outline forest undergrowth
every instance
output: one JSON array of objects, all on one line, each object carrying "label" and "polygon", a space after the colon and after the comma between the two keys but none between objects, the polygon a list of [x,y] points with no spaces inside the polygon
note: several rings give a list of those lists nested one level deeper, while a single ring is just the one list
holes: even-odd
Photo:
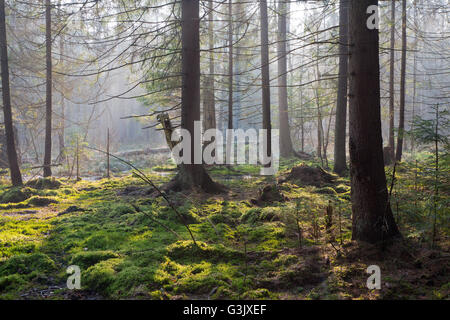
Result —
[{"label": "forest undergrowth", "polygon": [[[448,172],[442,172],[440,197],[433,197],[432,176],[415,162],[404,162],[396,166],[396,179],[391,192],[391,207],[404,239],[382,247],[351,241],[351,211],[349,178],[341,178],[319,167],[318,163],[290,159],[283,160],[277,177],[258,176],[259,168],[246,165],[229,168],[224,166],[208,167],[212,178],[228,188],[225,194],[209,195],[201,192],[169,193],[168,198],[181,215],[183,219],[160,197],[155,196],[154,190],[135,176],[128,175],[95,181],[60,179],[33,179],[20,188],[12,188],[6,182],[0,183],[0,299],[328,299],[448,299],[450,287],[448,275],[450,254],[449,235]],[[160,187],[176,173],[173,165],[161,165],[145,171],[146,175]],[[381,268],[382,290],[369,290],[365,284],[369,275],[365,271],[369,265],[377,265]],[[81,290],[68,290],[66,268],[77,264],[81,270]],[[392,167],[386,167],[388,185],[392,180]],[[186,224],[196,239],[193,243]]]}]

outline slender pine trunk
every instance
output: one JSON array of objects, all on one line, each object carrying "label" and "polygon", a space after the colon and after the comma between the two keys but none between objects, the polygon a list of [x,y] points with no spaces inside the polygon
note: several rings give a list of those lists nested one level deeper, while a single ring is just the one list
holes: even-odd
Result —
[{"label": "slender pine trunk", "polygon": [[22,178],[20,170],[16,148],[12,114],[9,77],[8,52],[7,46],[6,23],[5,4],[5,0],[0,0],[0,39],[1,61],[2,94],[3,103],[4,121],[8,162],[9,164],[12,186],[18,186],[22,185]]},{"label": "slender pine trunk", "polygon": [[346,157],[347,106],[348,76],[348,10],[349,0],[340,0],[339,23],[340,27],[339,32],[339,68],[338,91],[336,112],[335,129],[334,158],[334,172],[338,174],[342,174],[347,170]]},{"label": "slender pine trunk", "polygon": [[51,166],[52,137],[52,55],[51,22],[51,0],[46,0],[45,5],[46,33],[46,77],[46,110],[45,133],[45,143],[44,162],[43,173],[44,177],[48,177],[52,175]]}]

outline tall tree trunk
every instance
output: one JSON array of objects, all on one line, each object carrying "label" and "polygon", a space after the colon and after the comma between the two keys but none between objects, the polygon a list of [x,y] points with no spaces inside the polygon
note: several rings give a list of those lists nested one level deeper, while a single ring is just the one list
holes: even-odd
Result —
[{"label": "tall tree trunk", "polygon": [[323,131],[322,118],[321,109],[318,91],[318,88],[317,87],[315,91],[316,93],[317,116],[317,156],[320,158],[322,166],[324,165],[323,157],[322,153],[323,143]]},{"label": "tall tree trunk", "polygon": [[390,155],[391,161],[388,161],[389,163],[395,160],[395,143],[394,139],[395,121],[394,122],[395,114],[395,108],[394,104],[395,100],[394,84],[395,64],[395,29],[396,13],[395,0],[392,0],[391,5],[391,13],[390,48],[390,65],[389,88],[389,131],[388,144]]},{"label": "tall tree trunk", "polygon": [[367,8],[372,5],[378,5],[378,0],[351,0],[349,15],[349,28],[350,44],[349,73],[350,84],[349,91],[350,146],[352,201],[353,222],[352,235],[353,239],[374,243],[383,242],[399,235],[399,231],[393,217],[389,202],[384,167],[381,127],[380,100],[379,39],[378,29],[369,30],[366,25],[368,17],[366,13]]},{"label": "tall tree trunk", "polygon": [[5,2],[4,0],[0,0],[0,39],[1,61],[2,94],[3,98],[3,103],[4,121],[6,141],[6,147],[10,171],[11,181],[14,187],[22,185],[22,179],[16,149],[13,124],[12,115],[12,111],[10,93],[9,74],[8,57],[7,44],[6,25]]},{"label": "tall tree trunk", "polygon": [[46,34],[45,38],[46,42],[46,110],[45,133],[45,141],[44,164],[43,173],[44,177],[48,177],[52,175],[51,168],[52,135],[52,50],[51,27],[51,4],[50,0],[46,0],[45,5],[46,9],[45,13],[46,25]]},{"label": "tall tree trunk", "polygon": [[294,153],[291,137],[290,130],[288,108],[287,83],[287,59],[286,44],[287,38],[286,34],[287,30],[287,19],[286,0],[280,0],[278,8],[278,31],[277,35],[278,47],[278,79],[279,121],[279,125],[280,133],[279,137],[280,153],[280,157],[291,157]]},{"label": "tall tree trunk", "polygon": [[[321,75],[319,67],[319,48],[317,45],[317,60],[316,67],[317,81],[317,85],[314,91],[315,91],[316,104],[317,110],[317,156],[319,157],[322,166],[324,165],[324,161],[322,153],[323,143],[323,130],[322,117],[320,101],[319,90],[319,86]],[[318,37],[317,39],[317,43],[319,41]]]},{"label": "tall tree trunk", "polygon": [[347,170],[346,159],[346,140],[347,106],[348,74],[348,10],[349,0],[340,0],[339,23],[340,27],[339,32],[339,70],[338,89],[335,126],[334,162],[334,171],[338,174],[342,174]]},{"label": "tall tree trunk", "polygon": [[[64,75],[61,75],[60,80],[61,84],[60,105],[60,118],[58,132],[58,136],[59,150],[58,161],[62,164],[65,160],[65,102],[64,91],[65,87],[64,82]],[[60,35],[60,58],[59,62],[62,70],[64,70],[64,37],[62,33]],[[61,11],[61,0],[59,0],[58,6]],[[63,18],[60,15],[59,19]]]},{"label": "tall tree trunk", "polygon": [[191,136],[190,149],[191,147],[191,154],[190,163],[180,165],[178,174],[167,187],[176,190],[189,190],[197,187],[207,192],[218,192],[222,190],[221,186],[213,182],[202,164],[195,164],[195,150],[202,141],[195,141],[194,126],[194,121],[200,121],[200,67],[199,4],[199,0],[184,0],[181,2],[182,10],[182,93],[181,127],[189,132]]},{"label": "tall tree trunk", "polygon": [[[227,129],[233,129],[233,21],[232,0],[229,0],[228,9],[228,16],[229,22],[228,29],[228,124]],[[230,164],[232,159],[228,159],[229,156],[231,156],[231,148],[233,144],[232,140],[233,136],[227,134],[227,150],[226,154],[227,158],[227,163]]]},{"label": "tall tree trunk", "polygon": [[262,128],[266,130],[266,134],[265,138],[266,142],[266,148],[265,153],[268,157],[272,157],[271,134],[271,121],[270,98],[270,86],[269,63],[269,52],[268,29],[267,0],[260,0],[260,9],[261,31],[261,63],[262,85],[262,112],[263,110]]},{"label": "tall tree trunk", "polygon": [[[233,114],[233,128],[239,128],[239,122],[241,115],[242,111],[242,107],[241,78],[240,72],[241,64],[240,66],[241,58],[241,47],[236,43],[233,45],[236,46],[234,51],[233,66],[234,69],[233,74],[234,89]],[[237,40],[242,38],[241,32],[242,24],[245,19],[245,9],[242,2],[237,2],[233,7],[234,15],[239,21],[235,25],[233,33]]]},{"label": "tall tree trunk", "polygon": [[[417,88],[417,55],[418,39],[416,38],[415,40],[414,49],[413,76],[413,93],[412,110],[411,133],[412,131],[411,138],[411,152],[414,157],[415,151],[415,138],[413,133],[414,131],[414,121],[416,113]],[[413,4],[414,6],[414,28],[417,28],[418,24],[417,17],[417,4],[416,0],[414,0]]]},{"label": "tall tree trunk", "polygon": [[396,161],[401,161],[402,157],[404,136],[405,110],[405,100],[406,72],[406,54],[407,46],[406,23],[407,19],[406,14],[406,0],[402,0],[402,46],[401,69],[400,97],[399,121],[397,142]]},{"label": "tall tree trunk", "polygon": [[209,74],[206,80],[206,85],[204,98],[203,119],[203,131],[216,128],[215,100],[214,75],[215,71],[214,56],[213,48],[214,50],[214,21],[213,23],[214,16],[213,7],[214,5],[212,0],[209,0],[208,5],[208,21],[209,19],[208,25],[209,59]]}]

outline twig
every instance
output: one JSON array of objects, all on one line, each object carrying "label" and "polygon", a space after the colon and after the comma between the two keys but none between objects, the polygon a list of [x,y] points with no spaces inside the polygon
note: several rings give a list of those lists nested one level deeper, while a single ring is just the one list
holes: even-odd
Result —
[{"label": "twig", "polygon": [[133,204],[131,204],[136,211],[142,213],[143,213],[149,218],[153,221],[160,225],[161,226],[168,231],[174,234],[177,238],[181,238],[180,235],[173,230],[166,226],[165,225],[154,218],[149,214],[144,211],[141,210],[137,205]]},{"label": "twig", "polygon": [[[109,154],[110,156],[128,165],[135,170],[134,174],[139,178],[151,186],[157,191],[159,195],[163,197],[164,199],[168,204],[174,211],[178,216],[188,231],[192,240],[193,240],[194,245],[198,247],[198,246],[194,237],[187,223],[184,218],[181,214],[175,207],[164,193],[139,169],[129,162],[114,155],[110,153]],[[106,154],[106,152],[92,147],[86,147],[86,148],[99,152]]]}]

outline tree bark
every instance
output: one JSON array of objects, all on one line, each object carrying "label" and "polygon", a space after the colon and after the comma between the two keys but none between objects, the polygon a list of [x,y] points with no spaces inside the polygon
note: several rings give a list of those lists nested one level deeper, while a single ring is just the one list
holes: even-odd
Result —
[{"label": "tree bark", "polygon": [[[412,133],[410,138],[411,140],[411,152],[414,158],[415,152],[415,138],[413,133],[414,131],[414,121],[416,114],[417,87],[417,54],[418,44],[418,40],[416,37],[414,46],[413,67],[413,90],[412,113],[412,118],[410,131]],[[413,4],[414,8],[414,26],[416,29],[418,25],[417,16],[417,2],[418,1],[414,0]]]},{"label": "tree bark", "polygon": [[[232,0],[229,0],[228,9],[228,17],[229,21],[228,30],[228,124],[227,129],[233,129],[233,21]],[[226,153],[227,159],[227,163],[231,163],[232,159],[228,159],[231,154],[232,140],[233,136],[227,134],[227,151]]]},{"label": "tree bark", "polygon": [[206,78],[206,85],[204,97],[203,120],[203,131],[216,128],[215,100],[214,75],[215,71],[214,58],[214,24],[213,1],[209,0],[208,5],[209,3],[208,11],[209,9],[208,18],[208,31],[209,53],[209,74]]},{"label": "tree bark", "polygon": [[380,104],[379,37],[378,29],[369,30],[366,24],[369,16],[365,12],[370,5],[378,5],[378,0],[351,0],[349,15],[350,56],[349,65],[350,93],[349,97],[350,141],[351,184],[352,190],[351,194],[353,219],[352,235],[353,239],[373,243],[384,242],[400,235],[399,231],[393,217],[389,202],[384,167],[382,144]]},{"label": "tree bark", "polygon": [[45,133],[45,145],[44,160],[43,173],[44,177],[48,177],[52,175],[51,168],[52,135],[52,50],[51,27],[51,0],[46,0],[45,4],[46,34],[45,38],[46,44],[46,110]]},{"label": "tree bark", "polygon": [[280,133],[279,137],[280,153],[280,157],[291,157],[294,153],[290,131],[288,107],[287,82],[287,59],[286,44],[287,38],[286,34],[287,30],[287,19],[286,0],[280,0],[278,8],[278,34],[277,32],[278,40],[278,79],[279,119],[279,125]]},{"label": "tree bark", "polygon": [[[65,152],[65,99],[64,92],[65,88],[64,81],[64,75],[61,75],[60,79],[61,87],[60,102],[61,106],[60,111],[60,118],[58,132],[58,136],[59,150],[58,161],[62,163],[64,162],[66,157]],[[64,36],[62,32],[60,35],[60,58],[59,62],[63,71],[64,69]],[[61,0],[58,1],[59,10],[61,10]],[[63,18],[60,15],[59,19]]]},{"label": "tree bark", "polygon": [[196,141],[194,133],[194,121],[200,121],[200,63],[199,14],[199,0],[183,0],[181,4],[182,8],[182,93],[181,120],[181,128],[185,129],[190,132],[191,138],[190,149],[191,147],[191,156],[190,163],[186,164],[184,163],[179,166],[179,171],[177,175],[166,188],[177,191],[184,190],[190,190],[193,188],[199,188],[207,192],[213,193],[222,191],[222,187],[214,182],[210,177],[202,164],[195,164],[195,144],[201,144],[201,141]]},{"label": "tree bark", "polygon": [[261,63],[262,85],[262,111],[263,115],[262,120],[262,128],[266,130],[266,135],[265,137],[267,145],[266,146],[266,155],[270,158],[272,154],[271,137],[271,121],[270,98],[270,85],[269,62],[269,52],[268,29],[267,2],[266,0],[260,0],[259,5],[260,3],[261,37]]},{"label": "tree bark", "polygon": [[7,44],[6,25],[5,2],[4,0],[0,0],[0,39],[1,61],[2,92],[3,103],[4,121],[6,141],[6,147],[11,178],[11,182],[14,186],[18,186],[22,185],[22,178],[19,165],[15,142],[15,138],[13,126],[11,100],[10,94],[9,73],[8,57]]},{"label": "tree bark", "polygon": [[334,162],[334,172],[341,175],[347,171],[346,155],[347,105],[348,77],[348,10],[349,0],[340,0],[339,23],[340,27],[339,32],[339,70],[338,89],[335,126]]},{"label": "tree bark", "polygon": [[395,115],[395,105],[394,107],[395,99],[394,85],[395,63],[395,29],[396,13],[395,0],[392,0],[391,5],[391,18],[390,51],[390,65],[389,88],[389,132],[388,143],[390,158],[387,162],[391,163],[395,158],[395,143],[394,139]]},{"label": "tree bark", "polygon": [[403,149],[404,133],[405,111],[405,100],[406,72],[406,50],[407,45],[406,24],[407,19],[406,14],[406,0],[402,0],[402,46],[401,69],[400,97],[399,121],[397,142],[396,161],[401,161],[402,157]]}]

